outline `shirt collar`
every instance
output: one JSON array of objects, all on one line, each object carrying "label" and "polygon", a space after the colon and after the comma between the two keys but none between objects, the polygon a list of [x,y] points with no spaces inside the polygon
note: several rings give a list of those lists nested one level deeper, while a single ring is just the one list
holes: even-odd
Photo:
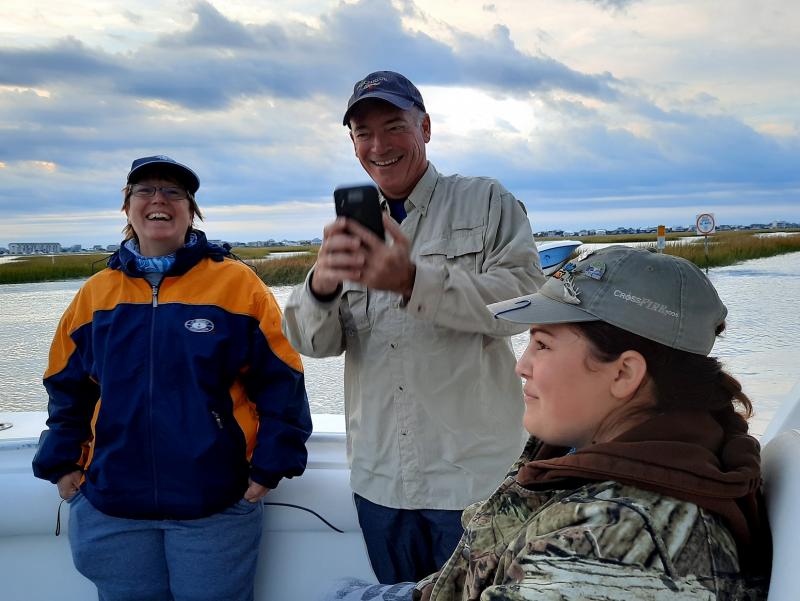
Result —
[{"label": "shirt collar", "polygon": [[[439,175],[432,163],[428,161],[428,166],[425,172],[413,189],[406,200],[414,208],[419,209],[422,215],[426,215],[427,209],[437,182]],[[386,199],[381,192],[381,205],[384,210],[388,210],[388,204]],[[406,212],[411,212],[408,208]]]}]

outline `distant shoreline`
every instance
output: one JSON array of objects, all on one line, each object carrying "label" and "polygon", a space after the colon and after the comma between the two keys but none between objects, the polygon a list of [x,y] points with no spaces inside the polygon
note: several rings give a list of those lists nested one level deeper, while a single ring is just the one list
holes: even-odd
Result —
[{"label": "distant shoreline", "polygon": [[[666,246],[665,253],[684,257],[702,267],[719,267],[753,259],[800,251],[800,231],[787,231],[763,230],[754,232],[746,231],[719,232],[708,237],[708,262],[703,242]],[[0,284],[16,284],[78,279],[84,279],[103,268],[110,253],[94,253],[90,254],[68,254],[45,256],[40,255],[19,257],[12,261],[0,262]],[[267,284],[272,286],[297,284],[303,281],[314,263],[319,246],[298,246],[294,247],[236,247],[232,249],[234,255],[250,265]],[[652,234],[616,235],[576,237],[585,244],[646,243],[655,247],[657,243]],[[668,233],[665,238],[667,242],[695,236],[694,232]],[[270,255],[279,255],[283,252],[292,253],[292,256],[260,260]],[[541,241],[564,239],[556,237],[537,239]],[[777,233],[783,233],[791,235],[773,235]]]}]

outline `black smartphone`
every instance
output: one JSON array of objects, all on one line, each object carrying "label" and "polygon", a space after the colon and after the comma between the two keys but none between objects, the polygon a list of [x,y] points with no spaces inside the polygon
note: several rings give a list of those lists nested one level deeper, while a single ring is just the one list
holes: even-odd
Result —
[{"label": "black smartphone", "polygon": [[379,196],[377,187],[371,184],[361,184],[359,185],[349,185],[337,186],[334,191],[335,210],[337,215],[353,219],[376,234],[381,240],[385,240],[385,235],[382,218],[383,212],[380,206]]}]

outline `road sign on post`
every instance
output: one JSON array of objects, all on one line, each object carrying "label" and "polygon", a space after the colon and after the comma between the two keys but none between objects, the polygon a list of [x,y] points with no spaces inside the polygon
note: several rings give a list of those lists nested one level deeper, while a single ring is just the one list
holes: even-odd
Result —
[{"label": "road sign on post", "polygon": [[713,213],[702,213],[697,215],[696,220],[696,230],[697,234],[706,236],[715,232],[715,221]]},{"label": "road sign on post", "polygon": [[696,233],[704,236],[704,244],[706,264],[706,275],[708,272],[708,266],[709,262],[708,253],[708,235],[715,232],[715,221],[713,213],[702,213],[697,215],[696,220]]},{"label": "road sign on post", "polygon": [[665,225],[657,225],[657,249],[659,253],[663,253],[665,246]]}]

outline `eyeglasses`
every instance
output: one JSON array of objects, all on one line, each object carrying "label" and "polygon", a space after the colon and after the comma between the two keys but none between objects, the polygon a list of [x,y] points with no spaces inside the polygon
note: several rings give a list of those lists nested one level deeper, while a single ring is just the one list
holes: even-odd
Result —
[{"label": "eyeglasses", "polygon": [[151,198],[155,196],[156,192],[160,191],[165,198],[169,200],[181,200],[187,198],[187,191],[181,187],[173,186],[168,186],[162,187],[139,184],[136,184],[131,187],[131,195],[142,198]]}]

